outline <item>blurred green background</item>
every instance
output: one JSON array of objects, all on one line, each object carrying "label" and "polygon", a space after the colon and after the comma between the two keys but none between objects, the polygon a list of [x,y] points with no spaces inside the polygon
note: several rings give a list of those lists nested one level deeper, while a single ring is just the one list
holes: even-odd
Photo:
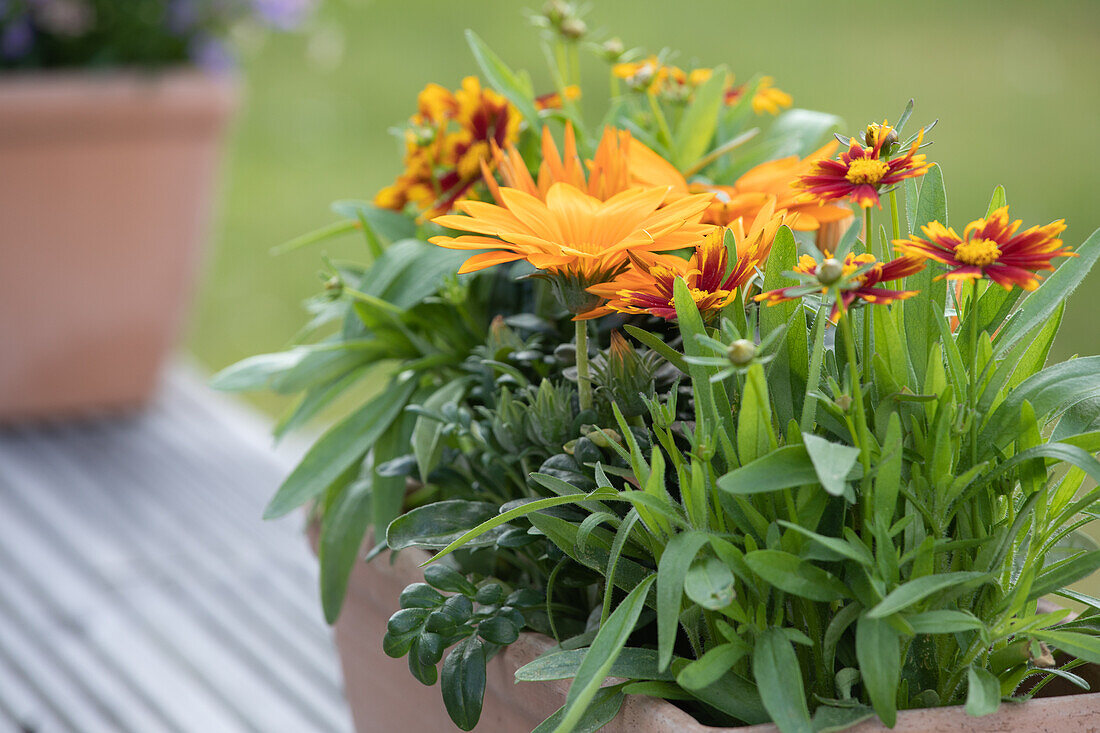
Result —
[{"label": "blurred green background", "polygon": [[[1066,218],[1066,242],[1075,246],[1100,225],[1100,162],[1095,131],[1100,114],[1100,2],[1093,0],[974,2],[760,2],[597,0],[586,18],[593,33],[620,36],[628,47],[677,49],[679,66],[727,64],[742,81],[761,71],[794,96],[795,106],[832,112],[846,119],[850,133],[870,121],[896,117],[910,96],[917,100],[914,124],[940,119],[927,154],[944,167],[952,225],[960,226],[984,214],[993,186],[1006,185],[1012,214],[1028,226]],[[449,2],[421,0],[323,0],[322,10],[305,33],[268,39],[245,58],[245,98],[228,150],[214,240],[191,324],[189,346],[203,365],[215,370],[248,355],[283,348],[305,319],[299,302],[317,289],[319,255],[357,256],[361,244],[356,238],[272,258],[269,247],[333,220],[327,205],[338,198],[369,198],[401,169],[400,147],[387,130],[411,115],[418,90],[432,80],[454,89],[464,75],[477,73],[461,32],[473,27],[511,66],[529,69],[538,90],[551,90],[536,30],[528,25],[524,11],[540,4],[484,0]],[[1100,272],[1094,272],[1072,299],[1052,358],[1100,351],[1100,331],[1095,320],[1100,304]],[[607,88],[607,66],[595,57],[584,58],[587,104],[601,100]],[[256,396],[262,408],[278,409],[277,397]]]}]

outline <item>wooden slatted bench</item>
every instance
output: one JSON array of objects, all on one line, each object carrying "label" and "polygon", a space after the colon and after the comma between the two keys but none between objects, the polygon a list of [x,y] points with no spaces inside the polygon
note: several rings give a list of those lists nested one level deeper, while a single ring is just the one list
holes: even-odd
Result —
[{"label": "wooden slatted bench", "polygon": [[211,393],[193,371],[176,368],[153,406],[137,414],[85,422],[0,429],[0,732],[179,733],[339,733],[351,730],[330,633],[320,615],[316,586],[316,564],[303,537],[300,516],[273,523],[260,520],[264,504],[291,466],[291,458],[273,450],[266,423],[222,396]]}]

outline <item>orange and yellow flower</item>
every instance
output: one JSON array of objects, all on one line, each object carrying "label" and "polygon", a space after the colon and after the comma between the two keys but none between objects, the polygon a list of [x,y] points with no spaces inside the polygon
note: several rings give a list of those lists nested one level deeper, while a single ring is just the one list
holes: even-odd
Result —
[{"label": "orange and yellow flower", "polygon": [[880,191],[905,179],[924,175],[931,166],[924,155],[916,153],[923,139],[923,129],[906,154],[892,159],[886,159],[881,155],[883,145],[888,141],[884,135],[875,135],[873,147],[863,147],[853,138],[850,142],[849,150],[841,154],[838,160],[818,160],[810,172],[799,177],[793,185],[805,191],[805,200],[827,203],[835,201],[850,200],[865,208],[880,206],[879,195]]},{"label": "orange and yellow flower", "polygon": [[805,231],[816,231],[824,224],[843,221],[853,215],[848,208],[805,200],[792,186],[797,177],[809,171],[815,163],[832,155],[838,144],[834,140],[805,158],[792,156],[759,164],[746,172],[730,186],[697,183],[689,184],[684,177],[673,165],[639,142],[632,141],[629,162],[631,181],[637,185],[671,187],[674,196],[682,196],[691,193],[713,193],[714,199],[704,218],[704,222],[725,227],[738,219],[753,220],[771,202],[778,209],[785,209],[798,216],[791,224],[792,228]]},{"label": "orange and yellow flower", "polygon": [[[771,305],[800,298],[812,292],[828,293],[832,287],[836,287],[840,294],[839,302],[834,303],[830,317],[835,320],[842,306],[846,311],[858,300],[868,303],[884,305],[916,295],[920,291],[897,290],[881,286],[924,270],[925,264],[920,257],[908,256],[896,258],[888,262],[878,262],[873,255],[849,253],[844,260],[840,277],[833,286],[822,286],[818,283],[808,284],[815,281],[825,260],[819,262],[811,255],[802,255],[794,271],[802,276],[802,284],[765,292],[756,296],[756,301],[764,301]],[[827,251],[824,259],[831,257]]]},{"label": "orange and yellow flower", "polygon": [[[758,115],[766,114],[778,115],[781,109],[792,106],[793,100],[791,95],[774,86],[774,78],[770,76],[762,76],[755,90],[751,102],[754,113]],[[741,100],[746,92],[748,84],[733,85],[731,77],[730,85],[726,90],[724,99],[727,106],[735,104]]]},{"label": "orange and yellow flower", "polygon": [[922,228],[925,238],[913,237],[907,240],[895,240],[894,245],[898,250],[920,258],[930,259],[947,265],[950,270],[939,277],[957,280],[972,280],[988,278],[1008,290],[1016,284],[1026,290],[1035,290],[1041,281],[1035,272],[1054,270],[1051,261],[1054,257],[1078,255],[1065,246],[1059,236],[1066,228],[1062,219],[1043,226],[1034,226],[1020,233],[1021,220],[1010,221],[1006,206],[994,211],[986,218],[969,223],[961,236],[937,221]]},{"label": "orange and yellow flower", "polygon": [[797,177],[807,172],[818,162],[831,157],[839,144],[832,141],[805,158],[791,156],[759,164],[746,172],[730,186],[716,186],[701,184],[692,184],[691,191],[709,190],[716,193],[716,198],[703,221],[723,226],[738,218],[754,218],[769,201],[775,201],[775,206],[799,214],[791,228],[804,231],[816,231],[824,224],[842,221],[852,216],[852,212],[846,207],[822,204],[816,201],[807,201],[790,185]]},{"label": "orange and yellow flower", "polygon": [[[532,177],[522,156],[511,144],[504,150],[493,147],[493,160],[505,187],[516,189],[543,200],[554,183],[567,183],[595,198],[603,200],[639,185],[630,178],[630,157],[641,149],[653,155],[645,146],[635,142],[628,131],[606,127],[594,157],[587,165],[580,158],[572,125],[565,124],[564,155],[560,154],[549,129],[544,127],[541,142],[541,161],[536,180]],[[483,173],[491,193],[498,203],[503,204],[498,193],[499,187],[488,166],[483,166]]]},{"label": "orange and yellow flower", "polygon": [[472,256],[458,270],[463,273],[525,259],[557,288],[563,304],[574,314],[587,311],[599,304],[597,297],[585,291],[588,286],[611,279],[628,266],[630,253],[661,252],[693,245],[711,228],[698,223],[709,201],[706,195],[690,196],[666,205],[667,189],[628,189],[603,201],[568,183],[558,182],[550,186],[543,200],[518,189],[502,187],[497,190],[501,205],[472,201],[460,202],[456,207],[466,215],[446,215],[432,220],[442,226],[472,234],[432,237],[430,242],[450,249],[489,250]]},{"label": "orange and yellow flower", "polygon": [[563,92],[564,94],[564,100],[571,101],[579,99],[581,95],[581,91],[579,85],[569,85],[565,87],[562,94],[556,91],[541,95],[534,99],[534,103],[537,110],[556,109],[561,109],[563,106]]},{"label": "orange and yellow flower", "polygon": [[611,312],[633,314],[649,314],[670,320],[675,318],[674,288],[677,277],[683,278],[696,305],[705,318],[713,316],[732,301],[738,288],[746,288],[766,262],[778,228],[792,219],[785,211],[774,211],[774,203],[759,214],[746,235],[741,219],[729,228],[736,242],[737,260],[730,268],[728,251],[724,243],[726,228],[716,228],[695,246],[689,260],[678,256],[640,253],[631,255],[633,266],[608,282],[588,287],[589,292],[608,300],[606,304],[577,317],[583,319],[595,318]]},{"label": "orange and yellow flower", "polygon": [[376,195],[374,203],[381,208],[401,210],[410,203],[429,217],[450,211],[456,202],[468,196],[472,187],[482,178],[481,165],[490,158],[492,145],[506,146],[518,139],[520,115],[504,98],[492,90],[482,88],[477,77],[464,78],[460,89],[453,92],[437,84],[430,84],[418,95],[418,111],[410,119],[405,134],[405,170],[392,185],[384,188]]},{"label": "orange and yellow flower", "polygon": [[657,56],[652,55],[647,58],[639,61],[618,63],[612,67],[612,73],[615,77],[625,80],[627,84],[633,88],[656,94],[679,88],[688,83],[688,76],[683,70],[675,66],[663,63]]}]

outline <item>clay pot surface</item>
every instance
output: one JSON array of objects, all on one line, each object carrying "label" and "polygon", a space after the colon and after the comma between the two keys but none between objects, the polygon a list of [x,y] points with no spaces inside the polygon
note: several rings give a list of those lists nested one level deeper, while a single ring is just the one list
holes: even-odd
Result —
[{"label": "clay pot surface", "polygon": [[[437,686],[425,687],[413,678],[404,659],[392,659],[383,653],[381,645],[388,618],[400,608],[398,597],[406,585],[424,580],[419,564],[429,557],[424,551],[409,550],[381,556],[368,563],[358,563],[353,571],[342,611],[334,630],[344,676],[345,691],[358,733],[438,733],[458,730],[448,718]],[[1100,692],[1034,700],[1024,704],[1003,704],[996,714],[975,719],[960,707],[900,711],[894,733],[1100,733]],[[525,634],[489,662],[483,715],[475,731],[490,733],[527,733],[564,704],[570,680],[534,683],[514,683],[514,671],[554,646],[552,640],[538,634]],[[628,696],[617,718],[600,730],[605,733],[779,733],[773,724],[726,728],[703,726],[688,714],[666,701],[640,696]],[[890,729],[871,719],[849,729],[853,733],[882,733]],[[311,543],[316,547],[316,529],[310,531]]]},{"label": "clay pot surface", "polygon": [[174,345],[188,302],[210,211],[222,138],[237,98],[235,79],[186,69],[157,72],[61,73],[12,74],[0,79],[0,421],[70,415],[141,404],[153,390],[164,358]]}]

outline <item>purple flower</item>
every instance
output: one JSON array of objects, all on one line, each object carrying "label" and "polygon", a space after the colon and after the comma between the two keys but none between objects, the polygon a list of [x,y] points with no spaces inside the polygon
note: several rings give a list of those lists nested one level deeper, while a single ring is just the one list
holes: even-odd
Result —
[{"label": "purple flower", "polygon": [[206,70],[217,72],[229,70],[235,66],[235,61],[228,49],[219,39],[205,35],[194,38],[189,45],[188,53],[193,63]]},{"label": "purple flower", "polygon": [[29,15],[24,15],[7,24],[0,33],[0,57],[11,60],[17,60],[27,55],[34,46],[35,36]]},{"label": "purple flower", "polygon": [[274,28],[285,31],[292,30],[303,22],[313,6],[313,0],[252,0],[254,10],[265,23]]},{"label": "purple flower", "polygon": [[170,33],[177,35],[183,35],[195,27],[200,20],[196,0],[170,0],[166,10],[166,25]]}]

